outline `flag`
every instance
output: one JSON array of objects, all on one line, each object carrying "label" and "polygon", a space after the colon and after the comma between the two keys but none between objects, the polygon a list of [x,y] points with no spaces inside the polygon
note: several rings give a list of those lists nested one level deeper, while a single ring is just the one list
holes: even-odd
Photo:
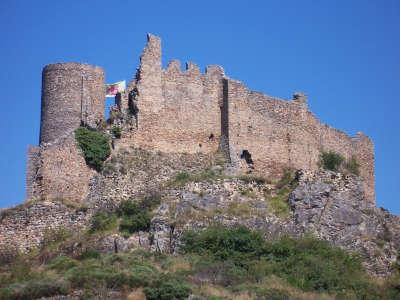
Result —
[{"label": "flag", "polygon": [[126,81],[124,80],[111,84],[106,84],[106,97],[116,97],[114,96],[118,93],[124,92],[126,88]]}]

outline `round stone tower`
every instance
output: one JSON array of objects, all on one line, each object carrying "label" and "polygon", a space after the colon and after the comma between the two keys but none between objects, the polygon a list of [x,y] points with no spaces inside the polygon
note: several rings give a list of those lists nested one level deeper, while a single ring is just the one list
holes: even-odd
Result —
[{"label": "round stone tower", "polygon": [[40,143],[47,143],[72,132],[82,124],[85,124],[91,127],[96,127],[104,118],[105,87],[104,86],[104,72],[102,68],[86,64],[74,63],[59,63],[48,65],[44,67],[42,75],[42,89]]}]

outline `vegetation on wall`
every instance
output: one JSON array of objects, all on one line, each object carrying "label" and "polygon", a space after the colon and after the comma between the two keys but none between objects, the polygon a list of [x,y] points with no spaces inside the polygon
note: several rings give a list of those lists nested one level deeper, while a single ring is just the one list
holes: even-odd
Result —
[{"label": "vegetation on wall", "polygon": [[104,133],[91,129],[84,127],[80,127],[75,130],[75,137],[81,150],[82,150],[86,163],[91,167],[97,170],[97,171],[101,171],[104,161],[110,156],[111,152],[109,141],[107,137]]},{"label": "vegetation on wall", "polygon": [[114,125],[111,129],[111,133],[112,133],[114,137],[118,139],[122,137],[121,136],[122,132],[121,127],[117,126]]},{"label": "vegetation on wall", "polygon": [[160,196],[157,194],[151,194],[139,200],[133,199],[129,199],[121,202],[116,212],[98,212],[92,216],[90,231],[93,233],[95,232],[116,231],[121,232],[126,236],[139,231],[147,231],[150,229],[151,221],[151,212],[160,202]]},{"label": "vegetation on wall", "polygon": [[340,154],[333,151],[329,151],[327,152],[323,151],[320,156],[320,164],[322,168],[332,171],[337,172],[341,171],[348,172],[355,175],[359,175],[359,170],[360,166],[357,160],[354,156],[347,160],[341,155]]},{"label": "vegetation on wall", "polygon": [[146,209],[141,207],[138,203],[134,201],[129,200],[123,202],[120,207],[120,213],[121,221],[119,227],[120,231],[129,234],[140,231],[147,231],[150,229],[151,219],[150,212]]},{"label": "vegetation on wall", "polygon": [[344,161],[345,160],[343,156],[333,151],[330,151],[326,152],[322,152],[320,157],[320,161],[323,168],[331,171],[338,172],[341,166]]}]

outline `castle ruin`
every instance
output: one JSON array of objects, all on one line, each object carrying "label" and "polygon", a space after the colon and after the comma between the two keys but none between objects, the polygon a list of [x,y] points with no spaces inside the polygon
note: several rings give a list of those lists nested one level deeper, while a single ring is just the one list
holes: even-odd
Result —
[{"label": "castle ruin", "polygon": [[[353,138],[340,131],[321,123],[308,109],[306,95],[297,92],[290,101],[272,97],[250,90],[240,82],[227,77],[220,66],[208,66],[203,75],[194,63],[186,63],[186,70],[182,71],[179,61],[171,61],[166,69],[161,68],[161,39],[149,34],[147,44],[140,58],[140,65],[133,80],[129,83],[126,91],[116,97],[116,111],[128,125],[123,127],[122,136],[115,144],[116,149],[126,145],[144,149],[172,153],[210,153],[222,152],[232,169],[239,173],[250,172],[266,177],[279,175],[287,168],[309,170],[318,170],[321,151],[334,151],[347,158],[355,157],[360,165],[360,175],[363,180],[365,195],[371,205],[375,205],[374,172],[374,153],[372,141],[360,132]],[[105,96],[104,71],[99,67],[75,63],[61,63],[46,66],[43,71],[40,142],[38,146],[29,146],[28,153],[27,176],[27,198],[53,199],[60,198],[80,202],[86,197],[90,180],[97,172],[87,166],[74,138],[74,130],[83,124],[94,128],[104,126],[104,102]]]}]

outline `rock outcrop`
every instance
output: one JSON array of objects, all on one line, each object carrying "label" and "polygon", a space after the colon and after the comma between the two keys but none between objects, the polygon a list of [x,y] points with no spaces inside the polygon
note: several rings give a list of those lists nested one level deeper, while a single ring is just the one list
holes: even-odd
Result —
[{"label": "rock outcrop", "polygon": [[91,217],[98,210],[115,211],[121,201],[129,199],[139,200],[148,195],[157,194],[161,204],[152,211],[150,231],[135,233],[128,237],[118,232],[101,236],[91,241],[92,247],[101,252],[123,252],[140,247],[153,251],[173,253],[179,250],[181,234],[188,229],[200,229],[216,223],[231,226],[240,224],[259,231],[268,239],[275,239],[285,235],[297,237],[311,234],[328,241],[340,247],[360,254],[368,271],[373,274],[383,276],[390,275],[392,264],[396,261],[400,247],[400,218],[369,204],[365,199],[362,180],[355,175],[343,174],[320,170],[316,172],[300,171],[289,173],[283,179],[268,179],[247,175],[235,175],[227,172],[227,164],[212,155],[196,154],[169,154],[132,148],[122,148],[106,162],[105,169],[92,180],[89,193],[85,201],[86,209],[72,208],[60,202],[39,202],[2,212],[0,223],[0,244],[2,249],[14,244],[23,253],[41,244],[46,230],[53,228],[64,227],[71,230],[88,228]]}]

